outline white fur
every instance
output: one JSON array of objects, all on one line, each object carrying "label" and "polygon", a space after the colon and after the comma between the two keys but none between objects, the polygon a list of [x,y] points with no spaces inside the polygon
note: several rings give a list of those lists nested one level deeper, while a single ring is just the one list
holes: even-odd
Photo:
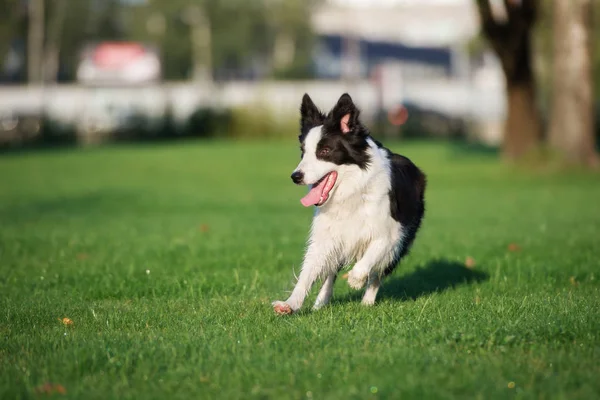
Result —
[{"label": "white fur", "polygon": [[295,171],[302,171],[304,175],[304,180],[306,184],[311,185],[315,183],[328,173],[336,170],[338,166],[334,163],[323,161],[318,159],[316,153],[317,146],[322,137],[322,126],[318,126],[309,131],[304,142],[304,155],[301,161]]},{"label": "white fur", "polygon": [[403,233],[402,225],[390,216],[389,192],[391,187],[390,162],[385,151],[379,149],[373,141],[368,138],[368,152],[371,157],[370,165],[364,170],[355,165],[338,165],[316,159],[316,147],[321,137],[321,127],[316,127],[309,132],[305,140],[305,155],[296,170],[304,173],[305,181],[310,184],[315,183],[326,174],[334,170],[338,173],[338,177],[326,203],[317,208],[313,221],[301,272],[293,292],[285,302],[275,302],[274,304],[287,304],[293,311],[297,311],[302,305],[316,279],[324,279],[325,283],[318,296],[314,308],[319,308],[328,303],[332,294],[335,277],[341,267],[355,263],[348,277],[348,284],[356,290],[368,284],[363,300],[363,304],[370,305],[374,303],[380,284],[380,278],[386,268],[401,250]]}]

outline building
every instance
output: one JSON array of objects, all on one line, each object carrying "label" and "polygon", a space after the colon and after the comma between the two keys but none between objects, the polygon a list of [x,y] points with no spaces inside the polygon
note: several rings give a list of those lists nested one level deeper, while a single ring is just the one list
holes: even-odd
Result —
[{"label": "building", "polygon": [[395,0],[362,0],[335,0],[327,2],[313,14],[313,25],[319,39],[314,58],[316,74],[322,78],[363,78],[371,76],[379,64],[391,62],[401,65],[404,79],[416,79],[438,77],[455,77],[468,75],[468,60],[467,43],[478,34],[479,26],[478,15],[472,0]]}]

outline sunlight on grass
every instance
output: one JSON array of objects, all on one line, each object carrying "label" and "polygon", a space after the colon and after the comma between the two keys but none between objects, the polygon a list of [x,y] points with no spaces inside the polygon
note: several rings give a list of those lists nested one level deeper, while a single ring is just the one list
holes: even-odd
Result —
[{"label": "sunlight on grass", "polygon": [[331,305],[315,313],[308,308],[288,319],[274,316],[269,303],[292,289],[293,269],[298,272],[312,213],[298,203],[305,189],[294,186],[288,178],[299,157],[296,142],[277,144],[211,142],[158,146],[108,148],[86,151],[59,151],[3,156],[0,168],[0,399],[35,397],[36,390],[74,398],[316,398],[503,398],[514,395],[529,398],[597,398],[600,394],[598,359],[600,355],[600,277],[598,258],[600,180],[598,175],[580,172],[529,172],[500,165],[492,155],[440,145],[395,143],[392,148],[408,156],[429,175],[426,217],[413,251],[385,284],[375,308],[365,308],[359,304],[360,295],[339,278]]}]

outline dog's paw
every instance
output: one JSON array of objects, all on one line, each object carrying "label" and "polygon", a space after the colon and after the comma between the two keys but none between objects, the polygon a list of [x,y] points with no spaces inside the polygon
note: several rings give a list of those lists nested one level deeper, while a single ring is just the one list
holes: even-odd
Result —
[{"label": "dog's paw", "polygon": [[293,313],[293,308],[292,310],[291,306],[284,302],[280,301],[276,301],[272,303],[273,307],[275,313],[279,315],[289,315]]},{"label": "dog's paw", "polygon": [[363,297],[361,304],[364,306],[374,306],[375,304],[375,298],[367,297]]},{"label": "dog's paw", "polygon": [[352,288],[357,290],[362,288],[365,286],[368,276],[368,274],[361,274],[357,272],[354,269],[349,272],[348,277],[348,285]]},{"label": "dog's paw", "polygon": [[313,306],[312,309],[312,310],[316,311],[321,309],[327,305],[328,305],[328,302],[322,302],[316,301]]}]

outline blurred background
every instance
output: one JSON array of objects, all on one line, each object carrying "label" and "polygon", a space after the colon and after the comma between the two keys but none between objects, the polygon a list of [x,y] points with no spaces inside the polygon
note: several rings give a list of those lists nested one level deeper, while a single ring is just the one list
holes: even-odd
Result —
[{"label": "blurred background", "polygon": [[296,138],[300,97],[307,91],[319,106],[328,110],[343,92],[349,92],[363,111],[363,117],[378,138],[403,138],[452,139],[500,149],[505,160],[518,160],[543,149],[574,163],[595,166],[597,159],[600,59],[600,22],[600,0],[139,0],[0,0],[0,148],[9,149],[43,146],[87,146],[119,141],[140,141],[197,138],[259,139]]}]

